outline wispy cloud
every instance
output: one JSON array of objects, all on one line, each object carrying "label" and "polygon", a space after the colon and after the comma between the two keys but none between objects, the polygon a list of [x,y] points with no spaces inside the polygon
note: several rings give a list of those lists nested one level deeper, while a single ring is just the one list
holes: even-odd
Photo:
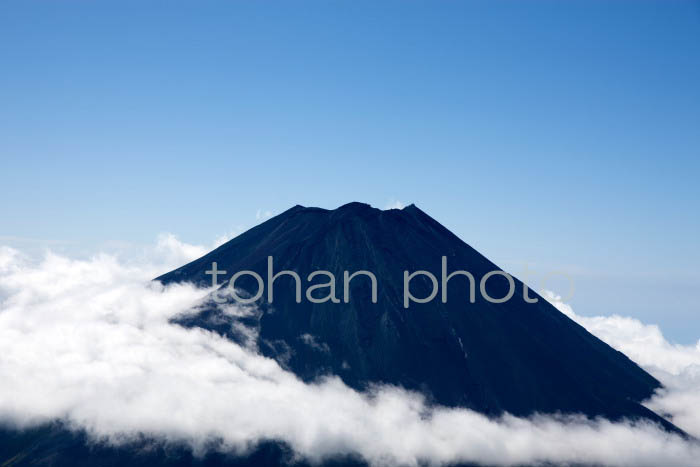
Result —
[{"label": "wispy cloud", "polygon": [[272,217],[272,215],[273,215],[271,211],[267,210],[258,209],[256,212],[256,221],[263,221],[268,219]]},{"label": "wispy cloud", "polygon": [[385,205],[384,210],[393,209],[403,209],[406,205],[402,202],[396,199],[392,199]]}]

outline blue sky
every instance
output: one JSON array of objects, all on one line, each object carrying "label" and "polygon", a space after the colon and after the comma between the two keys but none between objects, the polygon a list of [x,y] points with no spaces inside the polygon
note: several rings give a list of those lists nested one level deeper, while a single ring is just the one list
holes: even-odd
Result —
[{"label": "blue sky", "polygon": [[[669,1],[429,2],[425,1],[349,2],[9,1],[0,3],[0,243],[26,248],[54,248],[84,255],[115,244],[148,244],[161,232],[173,232],[186,242],[208,244],[217,236],[255,224],[258,210],[278,213],[296,204],[333,208],[355,199],[383,208],[393,201],[414,202],[492,260],[519,276],[527,263],[537,278],[550,271],[565,271],[575,278],[574,310],[583,315],[621,313],[659,324],[668,336],[682,343],[699,339],[700,227],[700,1]],[[554,281],[550,286],[565,295],[567,284]]]}]

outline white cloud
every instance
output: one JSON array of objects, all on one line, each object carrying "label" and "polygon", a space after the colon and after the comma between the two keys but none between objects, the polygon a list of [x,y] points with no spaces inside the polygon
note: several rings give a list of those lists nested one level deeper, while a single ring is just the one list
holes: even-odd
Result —
[{"label": "white cloud", "polygon": [[668,342],[657,325],[647,325],[636,319],[617,315],[610,316],[586,317],[576,315],[568,304],[562,303],[561,298],[549,291],[543,291],[543,297],[568,316],[614,348],[622,352],[652,374],[667,387],[645,405],[659,413],[669,415],[673,422],[695,436],[700,438],[700,341],[694,346],[679,345]]},{"label": "white cloud", "polygon": [[263,221],[268,219],[272,217],[272,212],[268,210],[266,210],[258,209],[256,213],[256,221]]},{"label": "white cloud", "polygon": [[319,342],[316,337],[310,334],[306,333],[300,336],[300,339],[307,345],[313,349],[320,352],[327,353],[331,351],[328,345],[322,342]]},{"label": "white cloud", "polygon": [[[211,438],[220,439],[226,448],[241,450],[263,437],[285,440],[296,452],[313,460],[340,453],[358,453],[376,465],[471,461],[502,465],[549,461],[559,463],[585,462],[624,466],[691,465],[700,455],[700,447],[648,424],[592,422],[577,418],[536,417],[523,419],[507,416],[494,420],[465,409],[427,408],[419,395],[391,387],[376,387],[371,395],[359,394],[335,378],[307,385],[272,361],[202,329],[186,329],[169,323],[169,319],[188,310],[209,292],[186,285],[163,287],[149,281],[160,265],[176,256],[186,257],[200,251],[167,237],[158,243],[165,258],[152,262],[133,260],[125,263],[105,254],[82,262],[51,254],[33,264],[15,250],[0,248],[0,417],[25,425],[61,418],[73,426],[87,429],[93,436],[116,443],[140,432],[201,447]],[[683,401],[666,398],[669,407],[682,406]],[[250,310],[226,310],[230,313],[246,313]]]},{"label": "white cloud", "polygon": [[403,209],[406,205],[402,202],[398,200],[392,198],[386,205],[383,210],[396,209]]},{"label": "white cloud", "polygon": [[559,310],[583,326],[592,333],[613,347],[621,351],[640,365],[651,371],[660,371],[677,375],[693,365],[700,365],[700,341],[694,346],[685,346],[668,343],[657,325],[647,325],[636,319],[617,315],[598,317],[587,317],[576,315],[568,304],[562,303],[560,297],[549,291],[544,291],[543,296]]},{"label": "white cloud", "polygon": [[218,236],[215,240],[212,249],[218,248],[220,246],[234,238],[246,230],[243,226],[239,226],[225,234]]},{"label": "white cloud", "polygon": [[175,235],[169,233],[159,234],[155,249],[156,258],[161,260],[163,263],[179,265],[185,264],[206,254],[208,250],[203,246],[187,244],[178,240]]}]

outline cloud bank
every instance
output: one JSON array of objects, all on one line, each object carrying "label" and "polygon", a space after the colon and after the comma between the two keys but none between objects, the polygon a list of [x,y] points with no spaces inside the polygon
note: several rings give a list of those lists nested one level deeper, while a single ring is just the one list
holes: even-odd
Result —
[{"label": "cloud bank", "polygon": [[606,317],[584,317],[576,315],[568,304],[563,303],[556,294],[546,291],[543,296],[562,312],[584,327],[590,332],[616,349],[622,352],[662,382],[667,387],[645,405],[658,413],[667,415],[673,422],[694,436],[700,438],[700,339],[694,347],[669,343],[664,337],[658,326],[645,324],[636,319],[617,315]]},{"label": "cloud bank", "polygon": [[[192,310],[211,291],[186,285],[160,286],[149,281],[165,269],[200,255],[203,249],[182,244],[168,235],[143,259],[126,261],[104,254],[88,260],[75,260],[50,253],[36,262],[14,249],[0,247],[0,419],[26,427],[58,419],[103,441],[118,444],[140,434],[175,442],[184,442],[201,451],[212,439],[220,441],[220,449],[244,452],[261,439],[277,439],[287,442],[297,454],[316,462],[338,454],[358,454],[374,465],[468,462],[508,465],[542,462],[567,463],[583,462],[623,466],[694,465],[700,457],[700,447],[647,423],[613,423],[603,420],[593,422],[577,417],[488,418],[466,409],[428,408],[420,395],[390,386],[377,387],[369,394],[357,393],[335,377],[307,385],[272,361],[205,330],[183,328],[169,323],[170,318]],[[552,294],[547,297],[561,310],[662,378],[669,388],[649,402],[651,408],[669,413],[682,428],[700,434],[698,414],[698,349],[668,344],[658,329],[627,318],[581,318]]]}]

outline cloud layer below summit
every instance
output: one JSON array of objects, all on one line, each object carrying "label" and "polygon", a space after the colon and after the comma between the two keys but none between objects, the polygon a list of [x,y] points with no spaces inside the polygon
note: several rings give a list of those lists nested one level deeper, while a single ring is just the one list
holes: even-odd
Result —
[{"label": "cloud layer below summit", "polygon": [[[700,457],[700,446],[646,424],[591,422],[575,417],[534,417],[525,419],[506,416],[494,421],[467,409],[427,408],[421,396],[393,387],[377,387],[368,395],[354,391],[335,378],[307,385],[269,360],[205,330],[184,328],[168,323],[171,317],[190,311],[209,291],[185,285],[160,286],[149,279],[204,253],[206,248],[183,244],[172,236],[162,236],[157,245],[142,257],[125,260],[105,254],[81,261],[49,253],[40,260],[31,260],[15,249],[0,246],[0,420],[23,427],[57,419],[107,442],[120,443],[142,432],[163,440],[187,443],[200,450],[211,440],[218,440],[220,449],[243,451],[259,440],[273,438],[287,442],[298,454],[316,461],[337,454],[355,453],[375,464],[407,464],[469,461],[505,465],[542,461],[598,463],[608,465],[690,465]],[[700,347],[678,346],[666,341],[658,327],[620,316],[587,318],[579,316],[549,292],[546,297],[562,311],[661,379],[667,389],[648,402],[648,407],[670,416],[674,423],[698,437],[700,431]]]}]

